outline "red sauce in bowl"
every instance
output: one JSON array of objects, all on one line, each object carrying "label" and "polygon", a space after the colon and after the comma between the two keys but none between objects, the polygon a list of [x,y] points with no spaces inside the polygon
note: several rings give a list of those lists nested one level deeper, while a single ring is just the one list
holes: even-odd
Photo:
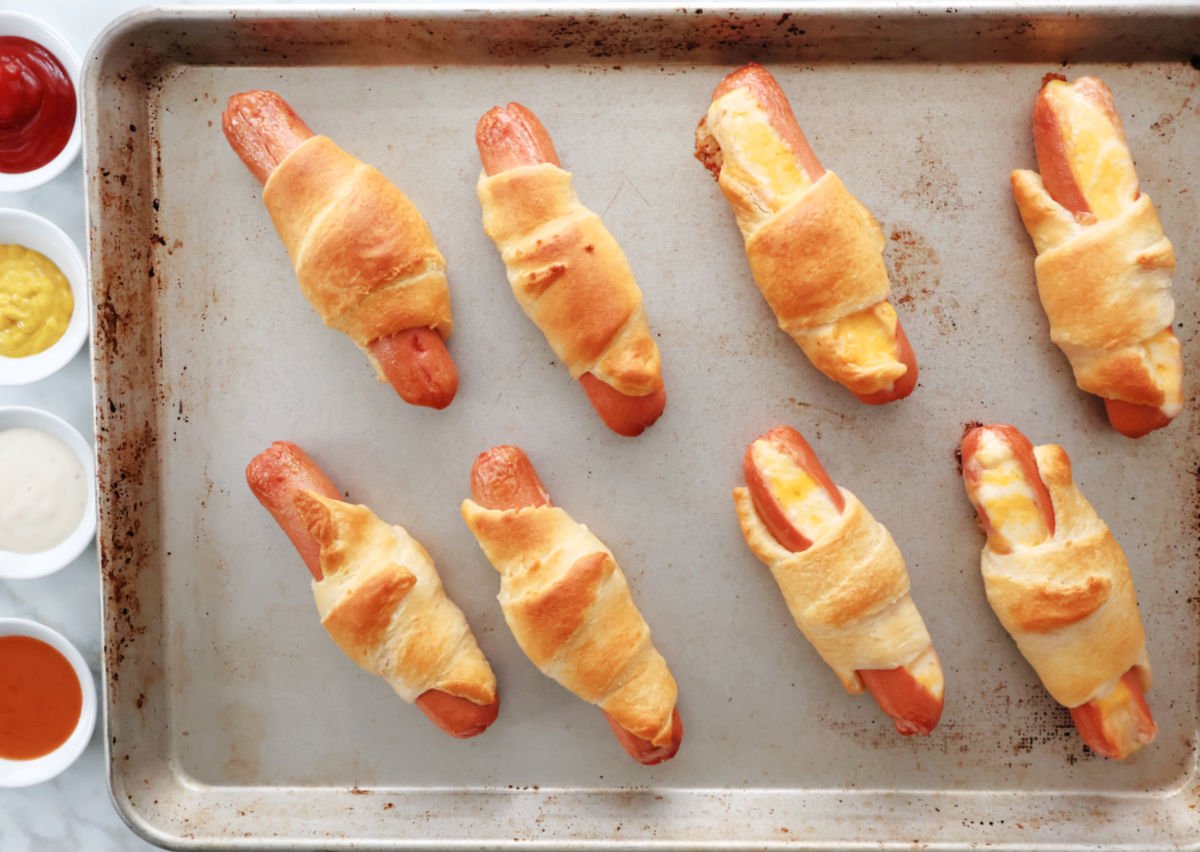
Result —
[{"label": "red sauce in bowl", "polygon": [[0,36],[0,173],[21,173],[35,170],[51,162],[66,146],[76,123],[76,93],[66,69],[52,53],[37,42],[17,36]]},{"label": "red sauce in bowl", "polygon": [[56,649],[37,639],[25,636],[0,636],[0,757],[12,760],[27,760],[40,757],[53,751],[65,742],[74,731],[82,711],[82,691],[79,680],[70,662]]}]

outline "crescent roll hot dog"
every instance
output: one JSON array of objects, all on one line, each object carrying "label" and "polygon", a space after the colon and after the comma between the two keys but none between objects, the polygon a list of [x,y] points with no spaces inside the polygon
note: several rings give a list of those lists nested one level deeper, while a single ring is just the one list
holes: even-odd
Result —
[{"label": "crescent roll hot dog", "polygon": [[967,493],[988,535],[981,561],[985,587],[991,606],[1054,699],[1068,707],[1084,743],[1107,758],[1123,759],[1154,739],[1156,728],[1144,695],[1152,680],[1132,579],[1123,551],[1072,480],[1070,462],[1063,448],[1051,444],[1034,448],[1023,434],[1009,425],[990,425],[971,430],[962,442],[963,475]]},{"label": "crescent roll hot dog", "polygon": [[868,689],[902,735],[928,735],[939,722],[943,705],[944,683],[941,665],[925,626],[909,592],[909,579],[902,556],[890,535],[849,491],[836,487],[804,438],[794,428],[783,426],[770,430],[749,445],[742,464],[747,486],[733,491],[742,532],[752,552],[771,569],[797,625],[852,694]]},{"label": "crescent roll hot dog", "polygon": [[1182,362],[1179,343],[1173,331],[1174,304],[1170,291],[1170,275],[1175,266],[1173,247],[1165,236],[1150,198],[1140,193],[1137,175],[1110,89],[1098,79],[1086,76],[1068,84],[1060,74],[1046,76],[1033,108],[1033,134],[1040,173],[1019,169],[1011,174],[1018,209],[1038,252],[1035,268],[1039,295],[1050,322],[1052,340],[1061,348],[1071,364],[1078,387],[1103,398],[1111,425],[1121,433],[1136,438],[1168,424],[1182,409]]},{"label": "crescent roll hot dog", "polygon": [[263,199],[294,263],[303,294],[328,325],[349,335],[368,355],[381,380],[387,380],[407,403],[441,409],[450,404],[457,390],[457,370],[443,340],[451,331],[450,301],[444,262],[422,217],[409,200],[379,172],[346,153],[325,136],[316,136],[279,95],[264,90],[232,95],[223,116],[223,128],[230,145],[264,187]]},{"label": "crescent roll hot dog", "polygon": [[405,700],[416,704],[435,725],[454,737],[467,738],[482,733],[498,716],[496,680],[461,611],[447,597],[432,561],[421,545],[401,527],[387,525],[365,507],[342,502],[335,487],[310,457],[294,444],[278,441],[251,461],[246,470],[248,485],[296,547],[314,577],[313,588],[323,625],[342,650],[364,669],[383,678]]},{"label": "crescent roll hot dog", "polygon": [[538,326],[557,355],[580,382],[601,419],[617,434],[635,437],[660,417],[666,402],[657,347],[649,333],[640,292],[624,254],[598,217],[580,203],[571,187],[571,174],[562,169],[547,131],[533,113],[518,103],[489,110],[478,123],[475,137],[484,169],[476,188],[484,213],[484,228],[502,254],[512,289],[527,316]]},{"label": "crescent roll hot dog", "polygon": [[755,280],[780,324],[821,372],[843,385],[867,404],[880,404],[904,398],[914,390],[918,374],[915,356],[889,298],[890,285],[882,254],[885,241],[877,222],[833,173],[825,170],[811,149],[780,86],[764,68],[752,63],[729,74],[714,91],[708,112],[697,127],[695,156],[712,172],[735,213]]},{"label": "crescent roll hot dog", "polygon": [[652,643],[649,629],[636,607],[623,574],[611,552],[587,529],[552,504],[528,457],[517,447],[498,446],[479,455],[471,474],[473,500],[463,501],[462,516],[501,578],[500,601],[508,625],[530,660],[545,674],[604,712],[612,731],[625,750],[638,762],[649,766],[672,758],[679,749],[684,729],[676,706],[677,686],[665,662]]}]

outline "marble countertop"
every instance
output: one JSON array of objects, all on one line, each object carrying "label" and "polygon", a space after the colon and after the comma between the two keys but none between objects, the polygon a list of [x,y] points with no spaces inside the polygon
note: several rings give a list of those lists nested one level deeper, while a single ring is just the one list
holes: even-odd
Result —
[{"label": "marble countertop", "polygon": [[[93,738],[77,762],[52,781],[28,788],[0,790],[0,849],[10,852],[29,850],[135,850],[154,849],[126,827],[111,804],[107,788],[101,725],[99,719]],[[32,580],[0,580],[0,616],[32,618],[61,632],[79,648],[100,684],[100,594],[96,547],[92,545],[68,567],[49,577]],[[86,345],[70,364],[50,378],[24,387],[0,387],[0,405],[26,405],[42,408],[63,417],[89,439],[93,436],[90,364]],[[128,9],[143,5],[135,0],[5,0],[4,9],[31,14],[58,30],[82,58],[92,41],[109,22]],[[41,187],[21,193],[0,193],[0,207],[24,209],[47,218],[65,231],[86,252],[84,185],[79,158],[62,175]]]},{"label": "marble countertop", "polygon": [[[146,850],[157,848],[139,839],[121,820],[109,799],[100,720],[96,731],[84,754],[74,765],[52,781],[29,788],[0,790],[0,850],[11,852]],[[100,685],[100,590],[96,548],[94,544],[69,566],[48,578],[20,581],[0,580],[0,616],[32,618],[61,632],[81,650]],[[64,418],[88,437],[93,436],[91,384],[88,354],[86,346],[66,368],[46,380],[22,387],[0,387],[0,406],[27,405],[45,409]],[[36,16],[58,30],[84,59],[91,43],[108,24],[127,11],[148,5],[146,0],[4,0],[3,8]],[[80,159],[61,175],[44,186],[23,193],[0,193],[0,207],[29,210],[57,224],[86,251],[84,184]],[[196,0],[174,0],[191,4]]]}]

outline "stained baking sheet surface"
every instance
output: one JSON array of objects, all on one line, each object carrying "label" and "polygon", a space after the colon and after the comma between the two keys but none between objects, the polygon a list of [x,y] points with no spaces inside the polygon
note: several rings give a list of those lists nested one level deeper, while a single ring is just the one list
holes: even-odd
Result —
[{"label": "stained baking sheet surface", "polygon": [[[151,839],[177,844],[586,845],[1089,844],[1196,842],[1198,416],[1192,402],[1173,427],[1136,443],[1114,434],[1050,341],[1032,283],[1032,249],[1010,199],[1008,170],[1033,164],[1028,108],[1044,72],[1097,73],[1113,86],[1143,182],[1177,248],[1178,334],[1196,376],[1197,71],[1179,59],[1111,62],[979,61],[905,61],[905,41],[879,36],[879,62],[857,40],[838,57],[837,25],[750,14],[728,18],[776,40],[744,43],[711,12],[694,16],[695,48],[651,51],[643,45],[654,15],[631,18],[625,42],[571,47],[569,20],[497,13],[473,53],[452,16],[401,12],[348,18],[143,14],[92,61],[88,149],[103,521],[111,786],[122,814]],[[1158,742],[1124,765],[1091,756],[989,611],[978,574],[979,533],[953,455],[967,421],[1012,421],[1038,442],[1060,441],[1071,454],[1077,478],[1130,556],[1154,666]],[[693,128],[722,72],[765,53],[815,149],[883,224],[896,304],[922,366],[918,391],[901,404],[868,409],[816,373],[775,323],[749,277],[739,236],[717,187],[691,155]],[[445,412],[413,409],[377,382],[351,342],[324,328],[302,298],[254,182],[219,132],[227,95],[254,87],[278,90],[314,128],[385,171],[420,207],[450,265],[460,395]],[[792,624],[775,584],[741,542],[730,499],[747,441],[780,422],[806,433],[836,480],[857,493],[897,539],[947,674],[946,715],[930,739],[900,738],[868,697],[849,697]],[[614,743],[601,715],[540,675],[517,649],[495,601],[497,579],[457,514],[475,454],[506,441],[528,450],[554,498],[611,545],[678,681],[686,735],[678,758],[653,770],[634,765]],[[305,446],[350,496],[406,527],[426,545],[497,671],[502,699],[500,719],[483,737],[456,743],[347,661],[319,627],[303,564],[243,484],[245,462],[278,438]],[[610,435],[510,295],[499,258],[479,226],[473,124],[490,105],[522,101],[544,120],[584,202],[602,214],[634,266],[663,359],[669,402],[664,419],[636,441]]]}]

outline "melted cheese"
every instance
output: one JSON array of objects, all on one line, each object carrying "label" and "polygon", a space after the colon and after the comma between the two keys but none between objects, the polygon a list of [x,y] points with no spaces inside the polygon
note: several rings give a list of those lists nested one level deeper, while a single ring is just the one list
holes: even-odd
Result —
[{"label": "melted cheese", "polygon": [[824,487],[811,476],[790,457],[767,441],[757,441],[753,448],[753,460],[771,494],[775,497],[785,515],[796,531],[812,542],[820,540],[826,532],[832,529],[840,518],[840,513]]},{"label": "melted cheese", "polygon": [[897,317],[894,308],[886,300],[871,307],[847,316],[833,324],[833,332],[840,356],[845,361],[867,369],[897,361],[895,339]]},{"label": "melted cheese", "polygon": [[944,678],[939,658],[931,645],[913,661],[904,666],[916,682],[925,688],[936,698],[942,698],[944,691]]},{"label": "melted cheese", "polygon": [[1009,544],[1035,545],[1049,537],[1049,530],[1037,505],[1035,493],[1008,442],[989,430],[983,430],[974,458],[974,464],[978,465],[979,475],[975,490],[976,501],[984,510],[993,530]]},{"label": "melted cheese", "polygon": [[1172,418],[1178,415],[1182,408],[1182,362],[1179,342],[1171,329],[1167,328],[1142,343],[1147,359],[1154,371],[1159,386],[1163,391],[1165,399],[1161,409],[1165,415]]},{"label": "melted cheese", "polygon": [[1114,218],[1138,195],[1138,182],[1131,155],[1122,133],[1114,124],[1104,109],[1064,81],[1054,80],[1047,84],[1045,92],[1053,107],[1064,137],[1067,157],[1076,182],[1093,213],[1100,219]]},{"label": "melted cheese", "polygon": [[1144,713],[1140,703],[1122,675],[1097,690],[1094,697],[1088,702],[1101,718],[1104,738],[1116,747],[1125,756],[1153,741],[1156,729],[1152,719]]},{"label": "melted cheese", "polygon": [[771,125],[769,116],[747,88],[740,88],[724,95],[711,105],[706,120],[707,128],[722,150],[722,183],[736,183],[766,214],[781,210],[795,194],[811,187],[811,182],[797,161],[795,154]]},{"label": "melted cheese", "polygon": [[1119,675],[1097,689],[1093,697],[1088,703],[1093,705],[1104,715],[1109,715],[1130,701],[1131,695],[1130,690]]}]

